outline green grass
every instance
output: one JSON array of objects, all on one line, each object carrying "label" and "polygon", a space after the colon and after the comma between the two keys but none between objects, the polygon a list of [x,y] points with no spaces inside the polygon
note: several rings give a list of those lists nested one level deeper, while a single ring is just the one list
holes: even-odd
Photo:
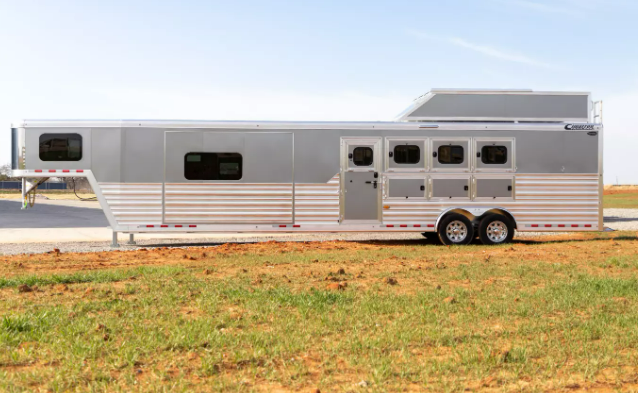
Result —
[{"label": "green grass", "polygon": [[159,268],[139,267],[134,269],[120,270],[102,270],[82,272],[78,272],[70,274],[50,275],[43,276],[39,275],[23,275],[11,277],[0,277],[0,288],[11,287],[16,287],[20,285],[25,284],[30,286],[35,285],[39,286],[57,284],[90,283],[104,283],[121,281],[146,275],[167,271],[173,273],[182,269],[176,268]]},{"label": "green grass", "polygon": [[630,208],[634,209],[638,208],[638,193],[634,192],[633,193],[627,192],[629,193],[621,193],[610,195],[604,195],[603,200],[603,204],[604,208]]},{"label": "green grass", "polygon": [[[510,246],[488,248],[483,246],[453,247],[411,245],[352,250],[288,252],[282,254],[234,253],[203,259],[198,267],[146,267],[93,271],[68,274],[18,275],[0,280],[4,297],[0,305],[0,389],[7,391],[30,391],[36,389],[55,391],[290,391],[398,391],[404,389],[446,391],[491,389],[540,391],[597,381],[603,369],[619,369],[638,361],[638,239],[628,236],[613,245],[608,238],[563,244],[517,245],[517,252],[508,251]],[[326,291],[322,278],[340,266],[345,267],[349,285],[345,291]],[[19,294],[16,287],[22,283],[39,285],[42,292]],[[384,285],[380,277],[396,276],[399,286]],[[61,293],[52,284],[66,283],[73,291]],[[361,270],[370,280],[358,282],[353,275]],[[625,380],[620,376],[607,384],[614,389]],[[201,266],[209,267],[214,274],[203,275]],[[484,262],[484,252],[494,254],[489,263]],[[260,276],[264,284],[251,283]],[[386,261],[371,267],[371,261]],[[363,380],[367,387],[356,385]]]}]

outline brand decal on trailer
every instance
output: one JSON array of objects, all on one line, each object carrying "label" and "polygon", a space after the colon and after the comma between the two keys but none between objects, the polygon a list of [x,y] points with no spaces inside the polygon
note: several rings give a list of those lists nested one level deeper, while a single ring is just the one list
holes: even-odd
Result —
[{"label": "brand decal on trailer", "polygon": [[567,124],[565,127],[566,130],[588,130],[586,131],[594,130],[594,125],[588,124]]}]

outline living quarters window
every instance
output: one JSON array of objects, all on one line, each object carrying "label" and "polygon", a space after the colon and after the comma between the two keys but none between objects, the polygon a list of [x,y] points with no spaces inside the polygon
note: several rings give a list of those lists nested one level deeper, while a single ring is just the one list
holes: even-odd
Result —
[{"label": "living quarters window", "polygon": [[82,136],[75,133],[49,133],[40,135],[39,142],[39,157],[41,161],[79,161],[82,157]]},{"label": "living quarters window", "polygon": [[507,161],[507,148],[504,146],[499,146],[493,145],[491,146],[483,146],[481,150],[481,159],[482,163],[487,164],[505,164]]},{"label": "living quarters window", "polygon": [[189,153],[185,155],[184,170],[184,175],[187,180],[240,180],[242,177],[242,165],[243,159],[241,154],[237,153]]},{"label": "living quarters window", "polygon": [[442,164],[460,164],[464,162],[464,147],[457,145],[445,145],[443,146],[439,146],[438,151],[438,162]]},{"label": "living quarters window", "polygon": [[415,145],[398,145],[394,147],[394,159],[395,163],[400,164],[416,164],[420,162],[420,150],[419,146]]},{"label": "living quarters window", "polygon": [[368,147],[357,147],[353,149],[353,161],[354,165],[359,166],[368,166],[372,165],[373,161],[373,152],[372,148]]}]

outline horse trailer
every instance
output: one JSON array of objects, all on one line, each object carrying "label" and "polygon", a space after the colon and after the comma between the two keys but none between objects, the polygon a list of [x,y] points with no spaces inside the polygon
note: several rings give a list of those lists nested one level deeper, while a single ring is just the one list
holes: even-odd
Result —
[{"label": "horse trailer", "polygon": [[444,244],[467,244],[477,238],[487,245],[511,241],[515,231],[602,231],[603,130],[588,92],[538,92],[530,90],[434,90],[421,96],[392,122],[303,122],[125,120],[118,121],[86,120],[25,120],[12,125],[12,176],[22,178],[23,209],[30,207],[36,187],[50,177],[84,177],[89,181],[112,229],[115,247],[118,232],[131,234],[155,232],[405,232],[437,233]]}]

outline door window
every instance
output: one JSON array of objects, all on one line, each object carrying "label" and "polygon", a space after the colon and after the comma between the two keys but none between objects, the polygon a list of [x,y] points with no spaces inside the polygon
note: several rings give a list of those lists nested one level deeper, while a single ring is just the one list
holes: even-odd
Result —
[{"label": "door window", "polygon": [[359,166],[371,166],[373,163],[373,152],[372,148],[368,147],[357,147],[353,149],[352,157],[354,165]]}]

